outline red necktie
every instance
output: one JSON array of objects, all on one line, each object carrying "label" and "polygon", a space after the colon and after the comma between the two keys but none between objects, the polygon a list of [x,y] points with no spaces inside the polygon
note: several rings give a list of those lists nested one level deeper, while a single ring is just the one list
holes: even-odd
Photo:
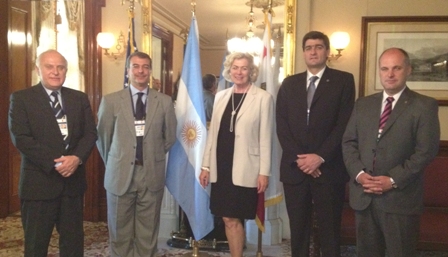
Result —
[{"label": "red necktie", "polygon": [[[387,102],[383,111],[380,118],[379,125],[378,139],[376,140],[380,140],[379,139],[387,121],[392,111],[392,103],[394,100],[394,98],[392,97],[388,97],[386,100]],[[373,160],[373,170],[375,170],[376,152],[375,152]]]},{"label": "red necktie", "polygon": [[381,115],[379,123],[379,132],[381,135],[383,128],[384,128],[387,121],[392,111],[392,103],[394,100],[394,98],[392,97],[388,97],[386,100],[387,102],[384,109],[382,114]]}]

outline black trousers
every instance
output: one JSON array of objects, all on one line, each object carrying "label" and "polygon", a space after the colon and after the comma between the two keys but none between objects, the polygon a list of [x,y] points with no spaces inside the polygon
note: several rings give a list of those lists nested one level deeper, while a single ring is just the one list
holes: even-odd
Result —
[{"label": "black trousers", "polygon": [[342,209],[345,192],[345,183],[336,184],[322,183],[316,183],[311,176],[298,184],[283,184],[286,204],[288,215],[290,221],[291,239],[291,251],[292,257],[309,257],[310,238],[312,225],[312,212],[315,211],[318,227],[318,238],[320,242],[322,257],[340,257],[340,233]]},{"label": "black trousers", "polygon": [[21,200],[21,216],[25,237],[25,257],[46,257],[52,232],[55,226],[60,236],[59,241],[60,256],[69,257],[82,257],[84,250],[83,213],[83,195],[73,197],[71,196],[61,196],[55,199],[35,201],[36,200]]}]

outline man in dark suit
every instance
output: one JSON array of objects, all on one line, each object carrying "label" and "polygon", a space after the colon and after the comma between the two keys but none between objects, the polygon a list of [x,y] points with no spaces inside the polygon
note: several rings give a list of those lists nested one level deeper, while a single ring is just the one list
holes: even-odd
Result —
[{"label": "man in dark suit", "polygon": [[157,242],[160,220],[160,213],[165,183],[165,174],[166,154],[175,141],[177,124],[172,101],[170,97],[153,89],[148,88],[148,84],[151,77],[151,58],[144,52],[135,52],[128,57],[127,64],[127,72],[130,83],[129,87],[103,97],[98,112],[98,137],[97,146],[106,167],[104,185],[107,191],[107,203],[110,252],[112,257],[126,257],[136,256],[155,257],[157,250]]},{"label": "man in dark suit", "polygon": [[95,124],[87,94],[62,86],[66,78],[67,66],[67,61],[61,54],[54,50],[48,50],[40,55],[36,61],[36,70],[41,82],[33,87],[13,93],[10,98],[9,127],[13,143],[21,153],[21,169],[19,185],[19,194],[21,201],[21,215],[25,238],[25,249],[24,256],[46,257],[51,235],[55,224],[60,236],[59,245],[61,256],[83,256],[84,235],[83,230],[83,195],[86,189],[85,163],[97,138]]},{"label": "man in dark suit", "polygon": [[[315,212],[318,226],[318,235],[323,257],[330,257],[340,256],[340,229],[342,208],[345,192],[345,184],[348,178],[342,158],[341,143],[343,133],[353,107],[355,91],[353,74],[332,69],[326,66],[327,58],[330,52],[329,38],[324,34],[316,31],[311,31],[304,36],[302,44],[307,71],[289,77],[284,80],[278,92],[276,114],[278,137],[283,150],[280,171],[280,179],[283,183],[286,205],[290,223],[292,257],[302,257],[309,256],[309,247],[313,207]],[[309,108],[307,98],[309,98]]]},{"label": "man in dark suit", "polygon": [[349,183],[350,195],[350,205],[355,211],[356,219],[357,245],[358,257],[377,257],[386,255],[397,257],[409,257],[416,256],[416,247],[418,236],[420,215],[423,210],[423,174],[426,166],[431,162],[438,152],[440,136],[440,132],[438,116],[438,104],[435,99],[421,95],[409,89],[406,85],[407,78],[411,73],[411,63],[408,55],[404,50],[397,48],[392,48],[384,51],[379,59],[379,78],[385,91],[373,95],[358,99],[343,138],[343,148],[344,160],[351,178]]}]

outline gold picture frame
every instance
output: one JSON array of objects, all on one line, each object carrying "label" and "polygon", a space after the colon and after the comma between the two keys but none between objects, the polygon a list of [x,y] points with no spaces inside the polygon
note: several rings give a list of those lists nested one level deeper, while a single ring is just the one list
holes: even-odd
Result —
[{"label": "gold picture frame", "polygon": [[390,47],[400,47],[407,51],[410,55],[413,68],[413,73],[408,80],[407,84],[409,88],[422,94],[436,98],[440,105],[448,105],[448,43],[448,16],[407,16],[403,17],[362,17],[361,45],[360,80],[359,96],[365,96],[382,91],[382,87],[379,81],[377,66],[378,58],[382,51]]}]

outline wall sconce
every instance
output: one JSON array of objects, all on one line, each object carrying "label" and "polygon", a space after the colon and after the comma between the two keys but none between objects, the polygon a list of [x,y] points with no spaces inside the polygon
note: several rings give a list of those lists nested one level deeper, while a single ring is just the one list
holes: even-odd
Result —
[{"label": "wall sconce", "polygon": [[[123,50],[126,45],[124,36],[122,31],[120,34],[117,40],[116,41],[113,34],[108,32],[99,32],[97,36],[97,42],[100,47],[104,49],[104,54],[109,57],[116,59],[125,55],[125,51]],[[116,52],[109,52],[109,50],[114,44],[116,42]]]},{"label": "wall sconce", "polygon": [[182,29],[179,34],[183,40],[184,42],[184,44],[186,44],[189,32],[189,28],[187,27],[183,29]]},{"label": "wall sconce", "polygon": [[328,57],[328,61],[336,60],[343,55],[340,53],[347,47],[350,41],[350,37],[348,33],[347,32],[343,32],[337,31],[339,32],[334,32],[330,37],[331,46],[332,46],[336,49],[338,53],[336,55],[332,54]]}]

